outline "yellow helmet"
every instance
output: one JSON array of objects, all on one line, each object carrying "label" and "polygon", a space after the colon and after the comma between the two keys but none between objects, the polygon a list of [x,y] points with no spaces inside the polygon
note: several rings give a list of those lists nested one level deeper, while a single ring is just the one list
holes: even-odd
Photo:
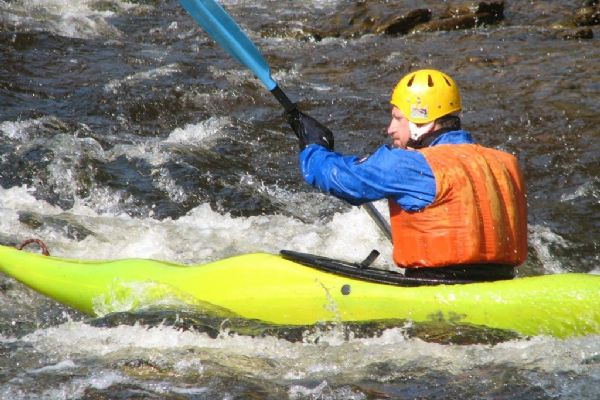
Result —
[{"label": "yellow helmet", "polygon": [[441,71],[430,69],[424,69],[409,73],[402,78],[394,88],[391,99],[391,104],[399,108],[406,118],[413,123],[427,123],[433,121],[442,116],[461,110],[461,100],[458,88],[453,79]]}]

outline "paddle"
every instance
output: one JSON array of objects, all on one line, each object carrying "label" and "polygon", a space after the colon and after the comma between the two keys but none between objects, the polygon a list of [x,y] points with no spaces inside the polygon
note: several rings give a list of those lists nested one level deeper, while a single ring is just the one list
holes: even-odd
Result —
[{"label": "paddle", "polygon": [[[192,17],[206,32],[214,40],[235,59],[243,65],[251,70],[254,74],[273,95],[288,113],[297,107],[280,88],[276,82],[272,79],[269,65],[258,49],[227,12],[214,0],[179,0],[182,5]],[[363,207],[386,236],[391,240],[391,230],[388,223],[371,203],[365,203]]]}]

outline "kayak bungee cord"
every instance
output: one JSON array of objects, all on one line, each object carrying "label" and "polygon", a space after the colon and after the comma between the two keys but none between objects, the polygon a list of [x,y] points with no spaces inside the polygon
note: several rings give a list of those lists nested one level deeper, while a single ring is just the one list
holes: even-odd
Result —
[{"label": "kayak bungee cord", "polygon": [[47,247],[43,241],[39,239],[27,239],[20,243],[19,245],[15,246],[17,250],[22,250],[27,246],[34,243],[38,245],[40,249],[40,250],[44,256],[50,256],[50,254]]}]

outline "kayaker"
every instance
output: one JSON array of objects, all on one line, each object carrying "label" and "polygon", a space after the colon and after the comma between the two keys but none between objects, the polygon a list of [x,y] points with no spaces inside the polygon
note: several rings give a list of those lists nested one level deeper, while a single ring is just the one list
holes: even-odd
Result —
[{"label": "kayaker", "polygon": [[288,120],[300,141],[300,168],[306,182],[354,205],[388,198],[392,231],[394,263],[405,270],[405,275],[415,277],[465,278],[478,280],[509,279],[515,276],[515,268],[527,258],[527,210],[524,181],[516,158],[508,153],[475,144],[470,133],[461,129],[461,99],[458,87],[451,77],[439,70],[425,69],[409,73],[396,84],[391,97],[391,121],[387,130],[392,143],[381,146],[367,158],[333,152],[333,133],[313,118],[297,110],[289,113]]}]

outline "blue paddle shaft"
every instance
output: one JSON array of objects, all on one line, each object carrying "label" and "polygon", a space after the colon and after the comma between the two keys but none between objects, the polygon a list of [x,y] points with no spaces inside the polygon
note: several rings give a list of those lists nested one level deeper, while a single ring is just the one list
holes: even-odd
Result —
[{"label": "blue paddle shaft", "polygon": [[233,57],[243,65],[250,69],[270,92],[278,85],[271,77],[269,65],[253,43],[232,18],[215,0],[179,0],[182,5],[199,25],[206,31],[208,35]]}]

